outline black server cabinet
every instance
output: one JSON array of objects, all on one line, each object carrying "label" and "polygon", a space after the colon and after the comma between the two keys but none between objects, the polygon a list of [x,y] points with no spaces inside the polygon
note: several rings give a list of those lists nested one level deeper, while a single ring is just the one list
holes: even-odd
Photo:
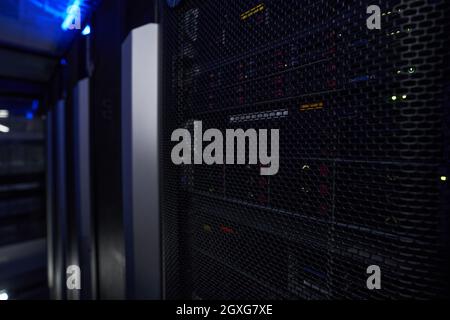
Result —
[{"label": "black server cabinet", "polygon": [[[162,159],[163,192],[161,202],[164,281],[165,298],[220,299],[387,299],[448,297],[448,231],[449,117],[449,23],[450,3],[445,0],[378,0],[381,11],[381,30],[369,30],[367,9],[374,1],[312,0],[183,0],[161,2],[161,20],[163,48]],[[259,176],[259,166],[199,165],[175,166],[171,160],[171,133],[178,128],[192,129],[194,120],[202,120],[204,128],[280,129],[280,170],[276,176]],[[369,290],[366,285],[367,267],[378,265],[382,273],[382,290]]]}]

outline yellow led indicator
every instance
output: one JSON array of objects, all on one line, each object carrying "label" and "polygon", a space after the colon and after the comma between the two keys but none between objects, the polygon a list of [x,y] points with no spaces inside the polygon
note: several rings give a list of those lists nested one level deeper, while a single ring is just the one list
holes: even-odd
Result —
[{"label": "yellow led indicator", "polygon": [[240,15],[241,20],[245,20],[257,13],[258,13],[264,10],[265,9],[265,5],[262,3]]},{"label": "yellow led indicator", "polygon": [[322,102],[316,102],[318,103],[314,103],[304,104],[300,106],[300,111],[316,110],[321,109],[324,107],[324,103]]},{"label": "yellow led indicator", "polygon": [[392,101],[396,101],[397,100],[397,96],[393,96],[391,97]]},{"label": "yellow led indicator", "polygon": [[407,95],[403,95],[402,98],[403,99],[407,99]]},{"label": "yellow led indicator", "polygon": [[441,176],[441,181],[445,182],[446,180],[447,182],[447,177],[445,176]]}]

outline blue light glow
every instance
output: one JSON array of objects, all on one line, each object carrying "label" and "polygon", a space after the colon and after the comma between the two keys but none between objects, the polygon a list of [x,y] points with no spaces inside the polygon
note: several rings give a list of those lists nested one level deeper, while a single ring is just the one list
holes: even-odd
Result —
[{"label": "blue light glow", "polygon": [[61,26],[62,29],[64,30],[68,30],[70,25],[77,19],[76,15],[73,13],[77,11],[80,12],[81,10],[81,4],[82,0],[76,0],[69,6],[68,6],[64,21],[63,22]]},{"label": "blue light glow", "polygon": [[82,34],[82,35],[86,36],[90,34],[91,32],[91,27],[89,25],[85,25],[87,26],[83,29]]},{"label": "blue light glow", "polygon": [[49,5],[48,5],[47,1],[31,0],[29,0],[31,3],[39,8],[43,9],[46,12],[50,14],[55,17],[64,19],[66,16],[66,12],[61,12],[56,8],[52,7]]},{"label": "blue light glow", "polygon": [[182,1],[180,0],[167,0],[168,5],[173,8],[177,6]]},{"label": "blue light glow", "polygon": [[31,120],[35,117],[34,116],[33,112],[29,111],[30,112],[27,112],[25,116],[27,118],[25,119]]},{"label": "blue light glow", "polygon": [[32,110],[35,111],[39,108],[39,101],[37,100],[33,100],[32,105]]}]

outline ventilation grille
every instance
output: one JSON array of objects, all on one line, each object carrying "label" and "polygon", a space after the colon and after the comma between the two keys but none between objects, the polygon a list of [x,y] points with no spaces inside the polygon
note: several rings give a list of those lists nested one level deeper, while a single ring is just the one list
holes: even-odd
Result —
[{"label": "ventilation grille", "polygon": [[[365,299],[433,298],[448,296],[448,206],[445,185],[440,178],[448,169],[448,54],[448,29],[449,3],[443,0],[426,1],[382,0],[382,30],[368,30],[366,9],[373,1],[264,0],[258,1],[184,0],[174,10],[163,4],[164,71],[163,132],[162,140],[164,185],[162,215],[166,298],[221,299]],[[204,128],[280,129],[280,170],[276,176],[259,176],[259,166],[174,166],[170,160],[172,131],[183,127],[191,129],[193,120],[202,120]],[[376,264],[382,269],[382,290],[368,290],[366,268]]]}]

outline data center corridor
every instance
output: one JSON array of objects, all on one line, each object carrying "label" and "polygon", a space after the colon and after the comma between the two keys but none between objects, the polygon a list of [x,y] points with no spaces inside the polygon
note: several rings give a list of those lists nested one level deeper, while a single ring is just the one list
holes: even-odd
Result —
[{"label": "data center corridor", "polygon": [[[177,300],[308,300],[435,299],[450,298],[450,214],[450,3],[446,0],[333,0],[0,0],[0,300],[99,300],[154,299]],[[371,272],[382,277],[372,283]]]}]

